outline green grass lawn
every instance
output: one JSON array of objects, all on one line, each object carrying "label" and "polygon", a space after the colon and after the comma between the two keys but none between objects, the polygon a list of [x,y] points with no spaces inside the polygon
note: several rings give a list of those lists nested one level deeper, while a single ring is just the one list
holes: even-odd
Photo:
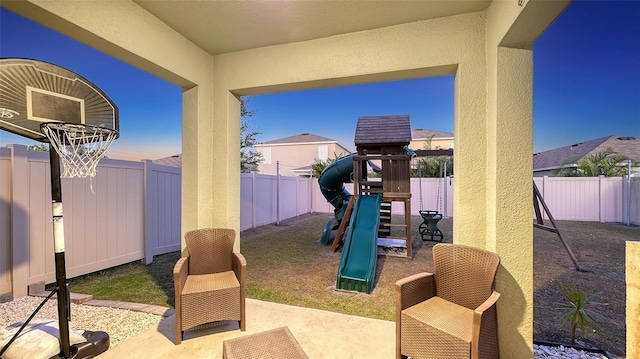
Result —
[{"label": "green grass lawn", "polygon": [[[397,280],[421,271],[432,271],[431,249],[435,243],[421,241],[417,228],[422,221],[419,216],[412,217],[414,259],[410,260],[398,258],[378,257],[375,288],[371,294],[335,291],[335,281],[342,253],[330,253],[329,248],[320,244],[319,239],[325,224],[331,216],[327,214],[312,214],[284,221],[279,226],[269,225],[241,232],[241,251],[247,259],[247,297],[261,300],[393,321],[395,317],[394,300],[394,284]],[[596,308],[602,319],[602,336],[589,335],[585,338],[578,337],[587,344],[623,355],[625,346],[625,322],[624,241],[639,241],[640,229],[616,224],[558,221],[561,231],[585,271],[579,272],[572,270],[572,263],[556,234],[534,229],[534,339],[567,343],[571,331],[561,319],[555,303],[561,302],[560,284],[574,285],[597,297],[597,301],[607,305]],[[91,294],[97,299],[126,301],[174,307],[173,267],[179,258],[179,251],[154,257],[153,263],[145,266],[140,261],[72,279],[70,283],[70,290],[75,293]],[[449,218],[441,221],[438,226],[444,232],[445,242],[452,242],[453,219]]]},{"label": "green grass lawn", "polygon": [[[151,264],[146,266],[140,261],[133,262],[79,277],[71,279],[69,283],[70,291],[75,293],[90,294],[96,299],[121,301],[156,305],[168,307],[174,307],[173,267],[181,255],[179,251],[157,256]],[[52,285],[47,288],[51,289]]]}]

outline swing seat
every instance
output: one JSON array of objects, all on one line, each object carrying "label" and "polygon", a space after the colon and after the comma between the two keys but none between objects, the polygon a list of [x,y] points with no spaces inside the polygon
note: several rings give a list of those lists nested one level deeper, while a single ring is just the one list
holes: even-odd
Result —
[{"label": "swing seat", "polygon": [[437,223],[442,219],[442,215],[438,211],[432,210],[421,210],[419,212],[423,220],[419,227],[419,232],[421,235],[423,241],[428,240],[442,242],[443,238],[443,234],[441,230],[437,227]]}]

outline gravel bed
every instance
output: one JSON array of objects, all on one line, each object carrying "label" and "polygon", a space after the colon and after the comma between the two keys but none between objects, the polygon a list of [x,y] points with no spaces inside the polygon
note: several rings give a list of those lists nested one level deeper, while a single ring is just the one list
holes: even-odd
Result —
[{"label": "gravel bed", "polygon": [[[70,328],[94,331],[103,331],[109,334],[110,346],[112,348],[161,321],[163,316],[123,309],[85,305],[72,304]],[[43,298],[25,296],[25,297],[15,298],[12,302],[0,303],[0,328],[4,328],[12,324],[25,321],[43,300]],[[57,303],[56,299],[50,299],[40,310],[35,318],[52,319],[57,319]]]},{"label": "gravel bed", "polygon": [[562,346],[548,346],[535,344],[533,345],[534,353],[534,358],[546,358],[569,359],[608,359],[605,355],[578,350],[574,348]]}]

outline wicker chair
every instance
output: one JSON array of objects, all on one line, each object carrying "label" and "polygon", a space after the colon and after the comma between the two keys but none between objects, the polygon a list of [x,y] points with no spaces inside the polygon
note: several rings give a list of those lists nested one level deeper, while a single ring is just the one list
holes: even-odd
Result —
[{"label": "wicker chair", "polygon": [[448,359],[465,358],[482,359],[499,357],[497,330],[496,302],[501,294],[493,290],[494,280],[500,259],[496,253],[472,247],[453,244],[438,244],[433,247],[434,273],[420,273],[397,281],[395,286],[396,310],[396,355],[398,359],[408,356],[413,358]]},{"label": "wicker chair", "polygon": [[233,252],[235,233],[234,229],[216,228],[209,228],[189,231],[185,234],[185,241],[189,255],[179,259],[174,268],[176,335],[176,344],[180,344],[185,330],[202,328],[220,321],[239,320],[240,330],[245,331],[245,294],[246,260],[242,254]]}]

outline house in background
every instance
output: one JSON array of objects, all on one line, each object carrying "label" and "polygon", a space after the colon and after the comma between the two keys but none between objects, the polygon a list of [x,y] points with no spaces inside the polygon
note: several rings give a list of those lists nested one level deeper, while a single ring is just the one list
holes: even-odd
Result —
[{"label": "house in background", "polygon": [[277,174],[277,165],[280,164],[280,174],[287,176],[302,176],[307,177],[311,176],[311,167],[315,159],[324,160],[351,153],[352,151],[336,140],[308,133],[301,134],[265,142],[255,146],[257,151],[262,154],[263,161],[259,164],[258,172],[262,174],[268,174],[273,175]]},{"label": "house in background", "polygon": [[[410,148],[414,150],[425,149],[449,149],[454,147],[454,134],[450,132],[418,128],[411,131],[412,139],[409,145]],[[430,148],[424,148],[427,143]]]},{"label": "house in background", "polygon": [[[592,140],[533,154],[533,173],[534,177],[550,176],[555,176],[555,171],[566,166],[574,166],[578,160],[583,159],[610,148],[617,154],[625,156],[630,159],[634,164],[640,162],[640,139],[633,137],[629,137],[613,135]],[[640,173],[640,168],[636,167],[632,169],[632,173]]]},{"label": "house in background", "polygon": [[153,163],[157,164],[162,165],[181,168],[182,166],[182,154],[176,154],[178,155],[174,155],[154,160],[153,159]]},{"label": "house in background", "polygon": [[[269,141],[256,145],[256,150],[263,155],[263,162],[259,164],[258,173],[276,175],[278,160],[280,164],[280,175],[309,177],[312,171],[311,167],[315,159],[321,160],[332,159],[336,156],[345,155],[354,152],[338,141],[318,135],[307,133]],[[411,129],[412,140],[409,146],[412,150],[425,149],[425,144],[429,143],[431,149],[446,149],[453,148],[453,133],[443,131],[424,129]],[[161,158],[153,161],[153,163],[181,168],[182,162],[182,154]]]}]

